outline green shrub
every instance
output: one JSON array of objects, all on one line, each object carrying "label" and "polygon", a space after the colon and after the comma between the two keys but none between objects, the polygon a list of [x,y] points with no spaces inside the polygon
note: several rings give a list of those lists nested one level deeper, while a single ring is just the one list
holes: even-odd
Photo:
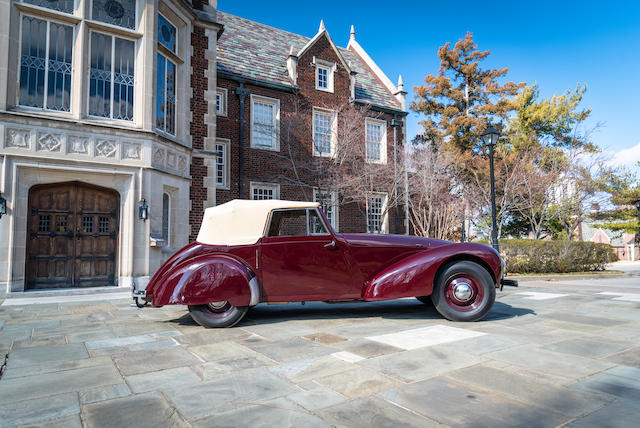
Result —
[{"label": "green shrub", "polygon": [[604,270],[607,264],[618,260],[613,248],[609,244],[577,241],[516,240],[502,240],[500,243],[501,255],[505,259],[507,272],[512,273],[561,273],[595,271]]}]

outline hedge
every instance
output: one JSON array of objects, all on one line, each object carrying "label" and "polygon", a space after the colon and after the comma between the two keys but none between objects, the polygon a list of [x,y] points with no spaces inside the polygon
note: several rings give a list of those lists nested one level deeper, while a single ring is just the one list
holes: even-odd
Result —
[{"label": "hedge", "polygon": [[501,256],[505,258],[507,273],[561,273],[595,271],[604,270],[607,264],[618,260],[613,248],[607,244],[590,242],[574,241],[519,240],[518,239],[500,241]]}]

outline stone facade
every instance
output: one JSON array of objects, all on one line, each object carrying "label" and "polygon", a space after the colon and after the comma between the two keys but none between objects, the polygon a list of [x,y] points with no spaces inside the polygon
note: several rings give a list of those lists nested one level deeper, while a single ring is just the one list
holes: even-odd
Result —
[{"label": "stone facade", "polygon": [[[202,158],[194,156],[194,150],[200,150],[208,131],[204,117],[208,108],[204,92],[207,88],[207,74],[212,69],[215,88],[215,59],[201,54],[215,46],[220,26],[215,22],[215,5],[200,2],[196,5],[177,0],[152,1],[140,0],[122,1],[124,10],[135,10],[135,23],[121,23],[115,9],[106,17],[98,14],[92,0],[77,0],[73,9],[66,12],[64,2],[14,1],[0,0],[0,49],[8,54],[0,58],[0,153],[1,161],[0,191],[7,202],[8,213],[0,219],[0,235],[7,244],[0,248],[0,293],[25,291],[25,269],[29,268],[25,247],[34,234],[27,235],[28,221],[31,216],[29,194],[34,185],[79,182],[114,190],[119,194],[115,278],[112,285],[120,287],[144,287],[153,273],[174,251],[188,243],[189,229],[191,174]],[[94,74],[86,72],[100,66],[92,50],[98,51],[93,41],[94,33],[113,44],[106,54],[123,55],[119,49],[120,42],[134,45],[129,82],[113,68],[102,73],[108,84],[115,83],[111,100],[128,96],[122,85],[130,84],[133,109],[124,120],[116,119],[114,106],[109,117],[97,117],[91,110],[90,102],[95,90]],[[70,91],[61,95],[68,98],[68,104],[61,108],[49,108],[50,102],[37,106],[25,105],[24,89],[29,86],[24,72],[27,62],[37,69],[39,61],[50,80],[48,87],[61,84],[50,71],[67,61]],[[75,35],[64,48],[73,53],[70,59],[28,58],[23,50],[27,42],[21,27],[34,21],[43,32],[68,28]],[[175,66],[171,74],[173,129],[159,128],[158,73],[160,54]],[[159,41],[158,23],[161,16],[173,27],[174,34],[164,34],[175,43],[167,50]],[[143,200],[148,206],[148,220],[139,219],[139,208]],[[62,38],[51,35],[51,39],[63,44]]]}]

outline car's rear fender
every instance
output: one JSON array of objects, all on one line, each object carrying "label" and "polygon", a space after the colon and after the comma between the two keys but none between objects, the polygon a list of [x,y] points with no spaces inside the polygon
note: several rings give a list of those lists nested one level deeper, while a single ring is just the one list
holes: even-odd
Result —
[{"label": "car's rear fender", "polygon": [[376,274],[363,286],[362,298],[369,301],[384,300],[406,297],[431,295],[433,290],[433,284],[439,268],[450,261],[463,260],[475,261],[488,270],[494,279],[500,277],[500,258],[491,248],[480,244],[462,243],[452,243],[452,244],[425,250],[414,254],[391,265]]},{"label": "car's rear fender", "polygon": [[220,301],[227,301],[234,306],[252,306],[258,303],[260,298],[260,289],[258,279],[246,264],[230,255],[217,253],[207,253],[183,261],[177,265],[160,278],[154,278],[152,304],[156,306],[171,304],[197,305]]}]

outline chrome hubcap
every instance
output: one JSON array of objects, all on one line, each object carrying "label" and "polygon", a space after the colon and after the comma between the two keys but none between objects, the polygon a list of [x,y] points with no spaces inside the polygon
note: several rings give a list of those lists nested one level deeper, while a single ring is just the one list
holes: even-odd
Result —
[{"label": "chrome hubcap", "polygon": [[227,303],[226,301],[222,301],[220,302],[214,302],[208,303],[209,308],[210,308],[213,310],[219,310],[223,308],[224,308]]},{"label": "chrome hubcap", "polygon": [[473,294],[473,289],[468,283],[460,282],[455,285],[453,289],[453,293],[456,299],[462,302],[468,301],[472,298]]}]

